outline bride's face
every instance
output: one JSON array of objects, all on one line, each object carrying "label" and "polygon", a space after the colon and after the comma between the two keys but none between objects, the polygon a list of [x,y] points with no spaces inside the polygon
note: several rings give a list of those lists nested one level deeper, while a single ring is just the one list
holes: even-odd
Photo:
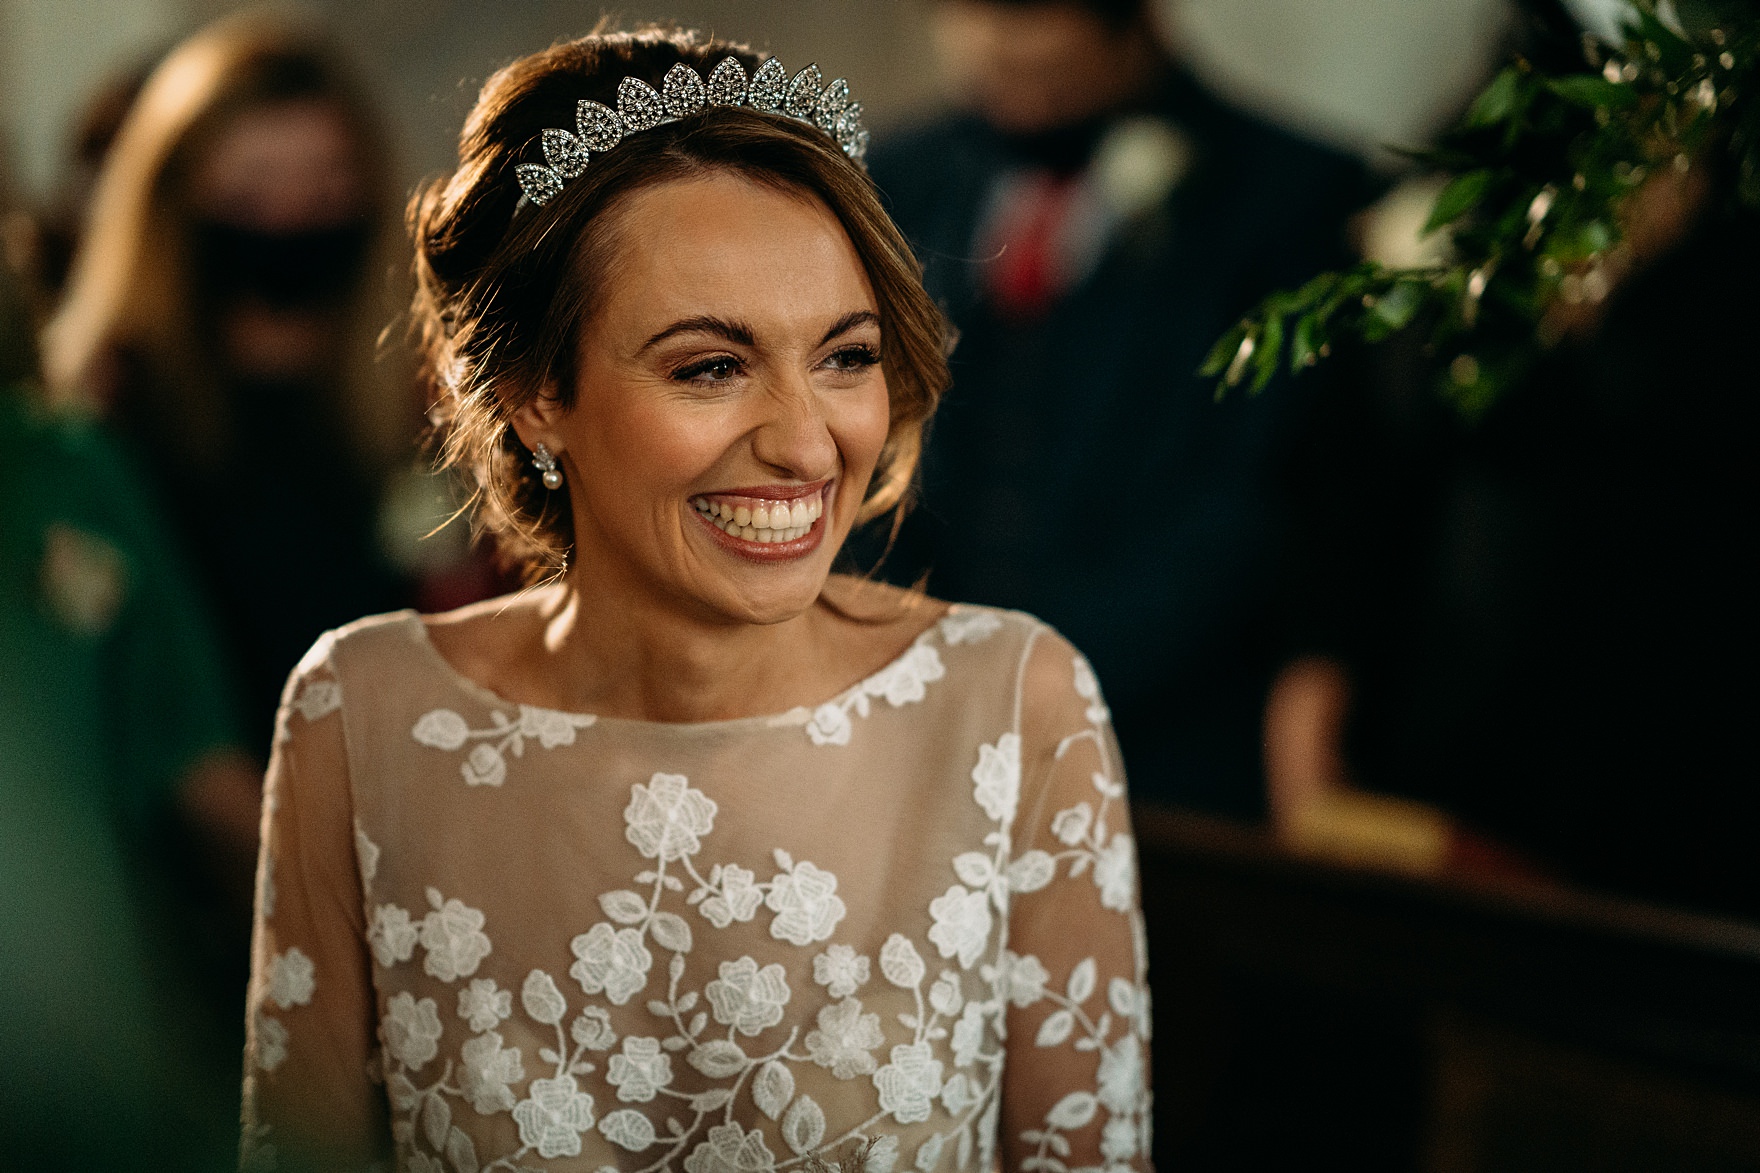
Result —
[{"label": "bride's face", "polygon": [[577,565],[590,575],[601,569],[663,601],[736,622],[774,623],[799,614],[815,601],[858,512],[889,428],[888,393],[880,359],[879,307],[858,254],[836,217],[823,204],[726,174],[643,188],[617,211],[615,260],[594,312],[580,332],[574,405],[564,412],[541,400],[519,429],[528,444],[543,440],[559,455],[574,513]]}]

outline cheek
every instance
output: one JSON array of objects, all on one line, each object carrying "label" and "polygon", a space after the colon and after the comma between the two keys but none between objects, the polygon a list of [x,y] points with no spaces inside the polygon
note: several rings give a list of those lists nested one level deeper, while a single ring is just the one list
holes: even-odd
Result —
[{"label": "cheek", "polygon": [[615,505],[621,517],[630,518],[673,507],[679,494],[712,466],[724,447],[716,420],[708,413],[675,403],[606,405],[585,422],[590,436],[581,472],[590,506]]},{"label": "cheek", "polygon": [[888,391],[884,378],[876,378],[872,385],[837,401],[836,406],[827,413],[828,425],[844,458],[848,472],[865,477],[871,473],[888,435],[891,417]]}]

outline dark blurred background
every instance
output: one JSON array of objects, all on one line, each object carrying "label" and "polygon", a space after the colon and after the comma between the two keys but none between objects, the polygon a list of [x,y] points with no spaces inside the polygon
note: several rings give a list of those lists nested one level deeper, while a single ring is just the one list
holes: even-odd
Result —
[{"label": "dark blurred background", "polygon": [[[915,514],[901,532],[856,543],[855,565],[950,598],[1028,609],[1060,627],[1093,661],[1114,712],[1134,790],[1156,993],[1157,1160],[1168,1170],[1713,1170],[1760,1169],[1760,764],[1755,761],[1756,385],[1747,340],[1760,307],[1760,235],[1713,163],[1647,186],[1625,223],[1634,262],[1495,410],[1470,420],[1436,396],[1438,372],[1416,334],[1219,402],[1195,370],[1212,342],[1266,293],[1361,258],[1421,264],[1439,245],[1418,233],[1438,188],[1395,149],[1429,144],[1511,54],[1566,71],[1618,21],[1619,0],[683,0],[618,7],[616,21],[677,20],[846,77],[876,132],[870,168],[962,337]],[[457,500],[417,454],[423,408],[396,343],[372,357],[403,296],[402,194],[444,168],[480,80],[510,57],[593,26],[597,5],[334,1],[267,13],[208,0],[0,0],[0,1069],[0,1168],[227,1168],[232,1151],[257,797],[281,680],[320,631],[372,610],[455,607],[512,585],[448,517]]]}]

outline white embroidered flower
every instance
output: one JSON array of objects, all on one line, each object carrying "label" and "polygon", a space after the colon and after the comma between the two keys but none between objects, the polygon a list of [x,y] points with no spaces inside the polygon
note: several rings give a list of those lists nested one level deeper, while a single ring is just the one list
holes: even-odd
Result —
[{"label": "white embroidered flower", "polygon": [[342,704],[342,694],[339,684],[333,680],[308,680],[292,704],[307,722],[313,722],[339,709]]},{"label": "white embroidered flower", "polygon": [[[898,1156],[898,1136],[888,1134],[874,1139],[871,1146],[867,1150],[867,1159],[863,1173],[894,1173]],[[857,1139],[867,1144],[868,1138],[858,1135]]]},{"label": "white embroidered flower", "polygon": [[968,1066],[978,1058],[985,1040],[989,1006],[981,1002],[968,1002],[953,1029],[950,1044],[953,1051],[955,1065],[959,1067]]},{"label": "white embroidered flower", "polygon": [[578,715],[521,704],[518,724],[520,735],[527,737],[535,737],[543,748],[550,749],[575,744],[577,730],[592,726],[597,721],[593,715]]},{"label": "white embroidered flower", "polygon": [[872,1079],[877,1090],[882,1111],[889,1113],[901,1124],[919,1123],[928,1119],[935,1100],[941,1091],[943,1063],[933,1058],[930,1043],[924,1042],[894,1046],[890,1051],[891,1061],[873,1074]]},{"label": "white embroidered flower", "polygon": [[626,1102],[647,1102],[653,1100],[660,1090],[672,1083],[671,1057],[661,1050],[660,1040],[656,1038],[625,1037],[621,1053],[609,1059],[607,1081],[618,1090],[618,1100]]},{"label": "white embroidered flower", "polygon": [[669,862],[700,851],[700,837],[711,832],[718,805],[701,792],[690,787],[685,776],[655,772],[646,786],[638,783],[632,786],[632,798],[624,813],[627,840],[646,857]]},{"label": "white embroidered flower", "polygon": [[706,1140],[697,1146],[684,1162],[685,1173],[758,1173],[774,1168],[774,1158],[768,1149],[761,1131],[754,1129],[748,1133],[735,1121],[709,1128]]},{"label": "white embroidered flower", "polygon": [[1051,824],[1051,832],[1058,840],[1067,845],[1073,846],[1083,841],[1092,825],[1094,814],[1092,806],[1086,802],[1081,802],[1075,806],[1059,811],[1054,817]]},{"label": "white embroidered flower", "polygon": [[512,992],[500,990],[492,979],[479,979],[472,980],[469,986],[460,990],[458,997],[458,1017],[467,1020],[472,1032],[490,1031],[512,1014]]},{"label": "white embroidered flower", "polygon": [[807,729],[810,739],[818,746],[833,745],[840,746],[850,744],[853,728],[848,713],[842,705],[834,702],[826,702],[815,709]]},{"label": "white embroidered flower", "polygon": [[930,910],[934,923],[927,934],[943,958],[958,957],[961,968],[970,968],[982,955],[987,945],[992,922],[987,894],[981,891],[968,891],[963,885],[954,884],[941,896],[931,901]]},{"label": "white embroidered flower", "polygon": [[268,998],[284,1011],[295,1005],[308,1005],[315,991],[314,968],[313,961],[296,946],[272,958],[268,982]]},{"label": "white embroidered flower", "polygon": [[1114,835],[1108,845],[1096,854],[1092,877],[1100,892],[1102,906],[1113,911],[1128,912],[1131,908],[1135,875],[1135,856],[1133,839],[1128,835],[1120,833]]},{"label": "white embroidered flower", "polygon": [[753,958],[746,956],[735,961],[719,963],[719,978],[708,983],[705,993],[712,1004],[715,1020],[748,1036],[753,1036],[781,1021],[790,993],[781,964],[773,964],[760,968]]},{"label": "white embroidered flower", "polygon": [[935,648],[927,643],[918,643],[896,661],[862,683],[863,690],[870,695],[883,697],[894,707],[919,702],[925,698],[927,684],[942,679],[945,675],[945,668]]},{"label": "white embroidered flower", "polygon": [[481,911],[470,908],[457,899],[443,900],[437,889],[429,888],[426,894],[433,910],[425,916],[420,929],[420,942],[427,952],[423,968],[426,973],[447,983],[473,974],[491,950],[490,938],[481,931],[486,917]]},{"label": "white embroidered flower", "polygon": [[[601,1134],[613,1143],[626,1150],[633,1152],[640,1151],[652,1145],[657,1137],[652,1123],[644,1114],[632,1109],[622,1109],[608,1114],[599,1121],[598,1127]],[[609,1168],[615,1173],[614,1167],[602,1167],[600,1173]]]},{"label": "white embroidered flower", "polygon": [[940,622],[942,637],[949,646],[982,643],[1000,630],[1003,625],[999,617],[988,611],[954,607]]},{"label": "white embroidered flower", "polygon": [[835,944],[814,958],[814,981],[827,987],[827,991],[833,998],[846,998],[869,980],[871,971],[870,958],[859,954],[849,945]]},{"label": "white embroidered flower", "polygon": [[594,1120],[594,1103],[591,1095],[579,1091],[575,1079],[568,1074],[553,1078],[532,1080],[527,1097],[512,1109],[522,1143],[536,1148],[544,1159],[579,1155],[581,1148],[581,1134],[592,1127]]},{"label": "white embroidered flower", "polygon": [[764,891],[755,884],[755,872],[735,865],[727,865],[719,871],[719,892],[700,903],[699,912],[718,928],[725,928],[735,921],[750,921],[764,900]]},{"label": "white embroidered flower", "polygon": [[1101,697],[1097,679],[1090,665],[1082,656],[1076,655],[1073,661],[1074,685],[1077,695],[1090,703],[1085,712],[1086,718],[1093,724],[1101,724],[1109,718],[1109,711]]},{"label": "white embroidered flower", "polygon": [[506,1048],[499,1032],[491,1030],[467,1040],[461,1049],[460,1087],[464,1096],[478,1113],[486,1115],[510,1110],[515,1106],[516,1097],[509,1086],[526,1078],[519,1048]]},{"label": "white embroidered flower", "polygon": [[774,876],[765,903],[770,910],[778,914],[772,921],[770,932],[773,937],[801,946],[829,938],[846,913],[845,903],[835,894],[838,882],[836,876],[802,860],[787,872]]},{"label": "white embroidered flower", "polygon": [[603,993],[615,1005],[623,1005],[645,986],[652,963],[652,955],[645,945],[640,931],[628,927],[616,929],[602,921],[585,934],[575,936],[570,946],[578,960],[569,970],[587,994]]},{"label": "white embroidered flower", "polygon": [[401,992],[389,1000],[381,1026],[386,1050],[393,1060],[412,1070],[417,1070],[435,1057],[443,1030],[435,1001],[431,998],[423,998],[418,1003],[410,992]]},{"label": "white embroidered flower", "polygon": [[1109,1162],[1120,1163],[1127,1161],[1138,1152],[1138,1131],[1135,1123],[1129,1115],[1112,1116],[1103,1128],[1100,1146],[1101,1153]]},{"label": "white embroidered flower", "polygon": [[1143,1085],[1143,1058],[1140,1041],[1133,1035],[1127,1034],[1102,1051],[1098,1072],[1098,1101],[1112,1113],[1122,1115],[1134,1111]]},{"label": "white embroidered flower", "polygon": [[375,958],[382,967],[389,968],[397,963],[409,960],[419,937],[419,929],[412,922],[407,910],[392,904],[385,904],[377,907],[367,938]]},{"label": "white embroidered flower", "polygon": [[364,887],[370,887],[376,876],[380,855],[380,848],[371,841],[358,819],[354,823],[354,838],[358,869]]},{"label": "white embroidered flower", "polygon": [[991,819],[1004,824],[1012,822],[1018,804],[1021,774],[1020,739],[1016,733],[1004,733],[994,745],[986,744],[980,745],[979,760],[971,772],[975,799]]},{"label": "white embroidered flower", "polygon": [[929,1001],[931,1008],[940,1014],[950,1016],[959,1014],[964,1004],[963,985],[958,975],[949,970],[943,970],[932,986],[929,995]]},{"label": "white embroidered flower", "polygon": [[507,770],[506,761],[498,748],[488,744],[478,744],[471,752],[459,769],[467,785],[499,787],[504,783]]},{"label": "white embroidered flower", "polygon": [[849,1079],[875,1072],[878,1062],[870,1052],[885,1041],[877,1013],[864,1014],[861,1002],[851,997],[820,1010],[817,1016],[818,1029],[809,1032],[806,1039],[808,1054],[816,1064],[830,1069],[837,1079]]},{"label": "white embroidered flower", "polygon": [[575,1019],[570,1028],[571,1037],[577,1044],[590,1050],[605,1051],[616,1043],[616,1035],[610,1023],[609,1013],[601,1007],[588,1006]]},{"label": "white embroidered flower", "polygon": [[285,1027],[278,1019],[259,1012],[256,1018],[256,1064],[263,1071],[272,1072],[282,1064],[288,1056],[289,1035]]},{"label": "white embroidered flower", "polygon": [[1004,949],[998,962],[997,996],[1006,999],[1018,1008],[1025,1008],[1040,1000],[1044,995],[1050,975],[1041,962],[1033,955],[1020,956]]},{"label": "white embroidered flower", "polygon": [[464,745],[469,735],[469,727],[464,718],[456,712],[446,709],[437,709],[424,714],[412,728],[412,736],[419,744],[446,751],[456,750]]}]

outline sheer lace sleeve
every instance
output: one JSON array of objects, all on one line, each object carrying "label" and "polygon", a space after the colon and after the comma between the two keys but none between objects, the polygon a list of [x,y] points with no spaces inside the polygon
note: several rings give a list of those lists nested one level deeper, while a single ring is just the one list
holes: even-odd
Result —
[{"label": "sheer lace sleeve", "polygon": [[372,1086],[373,995],[365,939],[361,872],[373,866],[372,852],[357,850],[343,731],[341,690],[326,661],[322,642],[293,675],[278,716],[276,742],[267,778],[247,1011],[242,1159],[244,1169],[365,1169],[380,1161],[389,1168],[383,1092]]},{"label": "sheer lace sleeve", "polygon": [[1124,778],[1105,705],[1088,663],[1057,635],[1042,631],[1026,656],[1021,687],[1022,802],[1014,833],[1008,949],[1003,958],[1009,1002],[1001,1138],[1005,1168],[1026,1173],[1149,1167],[1150,1096],[1147,1083],[1149,1018],[1145,947]]}]

